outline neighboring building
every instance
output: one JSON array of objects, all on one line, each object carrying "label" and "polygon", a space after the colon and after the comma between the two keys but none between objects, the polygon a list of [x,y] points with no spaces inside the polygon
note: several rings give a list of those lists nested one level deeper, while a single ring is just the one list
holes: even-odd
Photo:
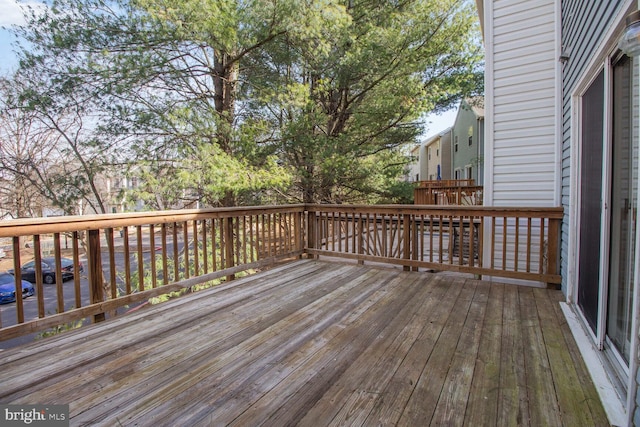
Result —
[{"label": "neighboring building", "polygon": [[426,164],[427,168],[426,173],[426,180],[434,180],[441,179],[441,173],[440,169],[441,165],[440,145],[440,138],[438,137],[425,144],[426,154],[427,160]]},{"label": "neighboring building", "polygon": [[141,200],[137,200],[133,203],[127,200],[127,191],[131,191],[138,188],[140,184],[140,179],[135,176],[127,176],[123,175],[108,178],[105,183],[107,195],[108,211],[110,213],[118,213],[136,211],[140,211],[144,209],[144,202]]},{"label": "neighboring building", "polygon": [[441,178],[444,180],[449,180],[453,178],[452,169],[451,147],[452,141],[452,128],[448,128],[439,134],[440,138],[440,155],[441,159],[440,163],[441,167]]},{"label": "neighboring building", "polygon": [[469,99],[464,99],[461,101],[451,134],[452,141],[451,148],[451,157],[452,179],[471,179],[475,180],[476,185],[482,185],[484,179],[482,178],[483,168],[484,134],[484,99],[481,97],[476,97]]},{"label": "neighboring building", "polygon": [[421,144],[420,155],[420,180],[422,181],[443,179],[441,180],[451,179],[451,159],[450,154],[451,148],[451,128],[448,128],[443,131],[433,136]]},{"label": "neighboring building", "polygon": [[407,164],[405,176],[405,181],[410,182],[415,182],[420,181],[421,177],[420,172],[420,155],[421,145],[416,145],[411,149],[410,153],[411,161]]},{"label": "neighboring building", "polygon": [[639,205],[638,184],[640,58],[629,58],[616,48],[625,26],[625,16],[638,8],[637,0],[586,1],[582,0],[535,0],[516,2],[497,0],[477,0],[482,23],[486,53],[485,100],[484,200],[486,205],[505,206],[564,206],[564,218],[561,233],[561,260],[562,286],[567,302],[563,307],[570,326],[585,358],[612,422],[616,425],[640,425],[639,356],[640,235],[636,229]]}]

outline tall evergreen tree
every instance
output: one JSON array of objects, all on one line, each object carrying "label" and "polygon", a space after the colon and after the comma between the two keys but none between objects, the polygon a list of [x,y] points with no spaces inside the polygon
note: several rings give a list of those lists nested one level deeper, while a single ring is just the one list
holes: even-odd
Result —
[{"label": "tall evergreen tree", "polygon": [[482,90],[481,51],[475,12],[470,2],[457,0],[353,1],[344,2],[347,23],[324,35],[330,42],[330,49],[306,49],[304,44],[283,43],[268,57],[262,58],[262,64],[269,65],[269,72],[263,74],[264,86],[269,87],[273,93],[256,106],[256,114],[272,112],[272,120],[281,133],[281,154],[294,169],[297,198],[305,202],[331,202],[354,201],[370,202],[406,200],[406,189],[399,185],[397,178],[402,172],[402,147],[415,142],[422,129],[419,119],[424,112],[448,108],[463,95]]},{"label": "tall evergreen tree", "polygon": [[32,12],[28,24],[17,31],[30,47],[21,51],[21,74],[28,75],[33,84],[22,93],[20,105],[40,112],[82,105],[95,132],[90,140],[96,150],[111,156],[111,163],[131,162],[147,184],[139,195],[154,207],[165,208],[186,203],[185,198],[206,205],[256,203],[280,193],[287,199],[309,202],[400,201],[397,178],[402,169],[402,146],[415,141],[421,130],[418,120],[423,112],[446,106],[478,86],[479,45],[471,2],[465,0],[348,1],[316,0],[54,0],[44,14]]}]

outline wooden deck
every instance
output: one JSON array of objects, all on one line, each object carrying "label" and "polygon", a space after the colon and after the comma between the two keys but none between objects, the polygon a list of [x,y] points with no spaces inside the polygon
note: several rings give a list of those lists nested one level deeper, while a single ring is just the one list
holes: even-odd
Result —
[{"label": "wooden deck", "polygon": [[71,425],[200,425],[277,426],[370,425],[571,426],[608,425],[604,411],[557,303],[563,297],[559,291],[494,284],[453,275],[425,273],[304,259],[262,273],[109,321],[0,353],[0,403],[70,404]]}]

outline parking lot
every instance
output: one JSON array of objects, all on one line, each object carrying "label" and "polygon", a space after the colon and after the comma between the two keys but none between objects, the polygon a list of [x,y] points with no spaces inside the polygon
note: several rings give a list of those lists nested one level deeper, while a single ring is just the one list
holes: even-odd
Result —
[{"label": "parking lot", "polygon": [[[56,283],[48,285],[43,283],[45,315],[56,314],[58,305]],[[86,257],[81,250],[80,259],[85,271],[80,274],[80,299],[82,306],[90,305],[89,292],[88,271]],[[17,323],[16,302],[0,305],[0,318],[3,328]],[[76,308],[76,292],[74,280],[63,281],[63,296],[65,311]],[[37,299],[35,295],[23,300],[24,314],[25,321],[33,320],[38,318]],[[123,275],[125,262],[123,252],[118,249],[122,243],[122,239],[116,234],[115,242],[116,246],[115,257],[115,263],[119,286],[123,285],[119,276]],[[2,241],[0,247],[5,251],[5,257],[0,259],[0,271],[5,271],[14,268],[10,242]],[[40,334],[31,334],[0,342],[0,350],[13,347],[39,338]],[[33,259],[33,249],[25,247],[20,250],[21,265]],[[106,277],[110,276],[110,265],[107,250],[102,251],[103,270]],[[72,258],[72,249],[66,246],[63,241],[61,251],[61,257]],[[131,253],[130,260],[132,272],[137,269],[137,255]],[[135,235],[130,235],[129,240],[131,244],[136,244]],[[149,250],[144,253],[145,262],[149,260]],[[167,247],[169,251],[173,250],[173,243],[168,243]],[[43,257],[52,255],[43,249]],[[124,308],[119,312],[125,312],[130,308]],[[84,321],[89,323],[89,318]]]}]

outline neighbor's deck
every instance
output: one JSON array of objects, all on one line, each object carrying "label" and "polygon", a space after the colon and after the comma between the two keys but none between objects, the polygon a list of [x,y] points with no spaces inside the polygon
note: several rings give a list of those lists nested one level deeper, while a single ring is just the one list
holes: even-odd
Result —
[{"label": "neighbor's deck", "polygon": [[93,326],[1,353],[0,379],[2,403],[70,403],[71,425],[310,425],[565,425],[570,426],[607,425],[606,416],[557,303],[563,295],[557,291],[488,283],[455,276],[314,261],[297,261],[259,274]]}]

